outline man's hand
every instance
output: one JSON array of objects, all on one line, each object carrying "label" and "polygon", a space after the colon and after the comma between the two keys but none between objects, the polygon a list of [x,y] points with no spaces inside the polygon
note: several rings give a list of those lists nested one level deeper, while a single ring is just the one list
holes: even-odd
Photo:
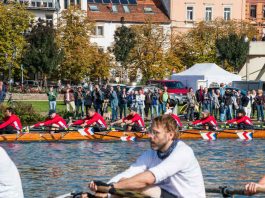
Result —
[{"label": "man's hand", "polygon": [[115,123],[110,123],[110,126],[113,126],[114,124]]},{"label": "man's hand", "polygon": [[35,127],[33,126],[35,125],[33,125],[29,126],[30,129]]},{"label": "man's hand", "polygon": [[89,183],[88,186],[91,191],[96,192],[97,190],[97,186],[93,181]]},{"label": "man's hand", "polygon": [[85,127],[87,125],[85,123],[80,125],[81,127]]},{"label": "man's hand", "polygon": [[257,188],[261,188],[264,187],[260,184],[256,184],[258,183],[251,182],[251,183],[246,184],[245,188],[246,192],[246,194],[250,196],[256,194],[257,192]]}]

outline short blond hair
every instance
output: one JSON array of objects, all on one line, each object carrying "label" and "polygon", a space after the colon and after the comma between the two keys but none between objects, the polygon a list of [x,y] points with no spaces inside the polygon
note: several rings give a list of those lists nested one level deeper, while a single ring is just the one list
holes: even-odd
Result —
[{"label": "short blond hair", "polygon": [[152,129],[154,127],[160,127],[164,128],[166,132],[175,132],[175,138],[179,138],[179,132],[178,127],[176,121],[171,115],[168,114],[166,115],[159,116],[155,118],[154,119],[152,123],[152,127],[151,125]]}]

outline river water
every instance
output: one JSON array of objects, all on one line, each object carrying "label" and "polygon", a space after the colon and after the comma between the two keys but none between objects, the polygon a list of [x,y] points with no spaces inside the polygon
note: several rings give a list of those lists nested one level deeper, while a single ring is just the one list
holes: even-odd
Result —
[{"label": "river water", "polygon": [[[0,143],[0,146],[4,147],[13,160],[16,164],[20,172],[23,184],[24,193],[26,198],[41,197],[45,198],[67,193],[74,190],[79,191],[86,191],[87,183],[92,180],[99,180],[106,181],[116,174],[125,169],[145,150],[149,147],[149,141],[135,142],[114,142],[110,143],[102,142],[96,142],[80,141],[78,142],[32,143]],[[237,140],[219,140],[211,142],[201,140],[191,141],[184,141],[192,147],[198,159],[202,169],[206,187],[217,187],[221,185],[227,185],[236,187],[244,184],[249,181],[256,181],[263,175],[265,175],[265,140],[256,140],[248,142],[244,142]],[[217,195],[208,194],[207,197],[221,197]]]}]

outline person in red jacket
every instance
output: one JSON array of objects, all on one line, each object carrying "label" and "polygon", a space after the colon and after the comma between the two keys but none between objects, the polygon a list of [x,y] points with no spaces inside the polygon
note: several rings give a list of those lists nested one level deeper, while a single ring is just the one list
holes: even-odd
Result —
[{"label": "person in red jacket", "polygon": [[130,112],[128,116],[115,122],[111,123],[111,126],[114,125],[120,124],[122,126],[126,125],[126,130],[131,131],[135,131],[135,132],[139,131],[143,131],[145,127],[145,124],[142,118],[138,113],[137,115],[137,109],[135,107],[131,107],[133,108],[130,108]]},{"label": "person in red jacket", "polygon": [[208,126],[210,130],[216,130],[217,128],[217,123],[216,119],[212,116],[211,116],[209,111],[208,110],[204,110],[202,113],[202,119],[194,121],[192,124],[193,125],[203,125],[207,130],[207,126]]},{"label": "person in red jacket", "polygon": [[4,134],[2,133],[9,134],[16,133],[22,129],[22,125],[20,120],[18,116],[14,114],[14,112],[13,108],[10,107],[5,110],[5,117],[1,123],[0,121],[0,134]]},{"label": "person in red jacket", "polygon": [[92,108],[91,107],[88,111],[88,114],[86,118],[81,120],[78,120],[71,124],[72,125],[79,125],[83,127],[88,126],[92,126],[100,131],[100,130],[108,128],[107,127],[107,126],[106,122],[103,117]]},{"label": "person in red jacket", "polygon": [[30,126],[30,128],[34,128],[44,126],[54,128],[61,128],[65,129],[68,128],[66,121],[60,116],[57,113],[56,115],[56,111],[52,109],[53,110],[50,110],[48,115],[50,116],[43,122],[40,122],[34,125]]},{"label": "person in red jacket", "polygon": [[235,119],[229,120],[225,123],[230,124],[237,124],[237,128],[240,129],[244,129],[242,130],[249,129],[254,129],[253,124],[251,120],[247,115],[246,117],[246,114],[244,110],[240,109],[237,113],[237,117]]}]

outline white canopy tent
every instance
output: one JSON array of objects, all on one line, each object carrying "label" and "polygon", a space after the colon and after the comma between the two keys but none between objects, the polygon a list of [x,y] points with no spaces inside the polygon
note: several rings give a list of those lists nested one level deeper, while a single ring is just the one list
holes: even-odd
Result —
[{"label": "white canopy tent", "polygon": [[182,72],[175,74],[174,73],[171,77],[172,80],[178,80],[182,82],[186,87],[191,87],[196,90],[201,82],[205,82],[205,84],[208,88],[211,83],[219,83],[217,84],[223,83],[228,84],[232,82],[233,81],[239,81],[241,80],[241,76],[231,73],[225,70],[218,66],[214,63],[199,63],[201,64],[196,64],[194,65],[190,68]]}]

